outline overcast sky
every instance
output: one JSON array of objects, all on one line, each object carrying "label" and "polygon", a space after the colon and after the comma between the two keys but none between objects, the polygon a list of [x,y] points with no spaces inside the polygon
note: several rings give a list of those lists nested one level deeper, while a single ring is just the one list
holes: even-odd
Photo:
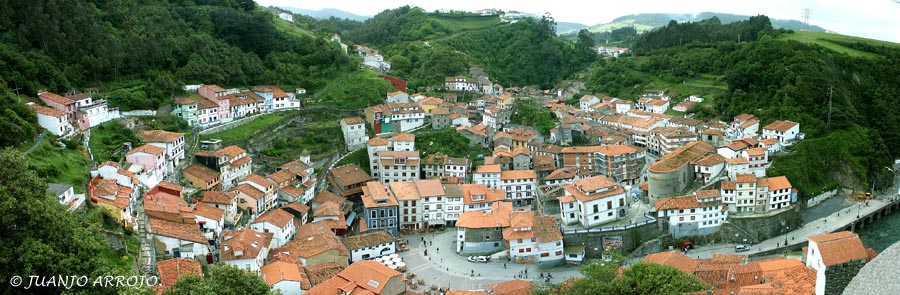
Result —
[{"label": "overcast sky", "polygon": [[640,13],[696,13],[705,11],[749,15],[765,14],[773,18],[803,20],[803,8],[811,8],[810,23],[843,34],[890,41],[900,43],[900,0],[860,0],[854,1],[818,0],[781,1],[775,0],[627,0],[617,2],[607,1],[575,0],[546,0],[542,1],[526,0],[495,0],[491,1],[477,0],[452,0],[446,1],[424,0],[354,0],[350,1],[270,0],[256,0],[260,5],[291,7],[315,10],[326,8],[335,8],[356,14],[372,16],[384,10],[405,5],[421,7],[428,11],[443,9],[465,10],[469,11],[486,8],[495,8],[505,10],[514,10],[537,14],[550,12],[557,22],[574,22],[589,25],[608,22],[619,16]]}]

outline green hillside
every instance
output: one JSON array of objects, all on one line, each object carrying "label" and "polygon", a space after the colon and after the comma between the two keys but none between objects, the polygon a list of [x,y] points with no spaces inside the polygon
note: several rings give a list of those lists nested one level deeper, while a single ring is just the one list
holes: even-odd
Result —
[{"label": "green hillside", "polygon": [[501,23],[499,17],[495,15],[488,16],[472,15],[459,15],[461,16],[444,14],[430,14],[429,17],[442,26],[449,30],[449,32],[453,32],[485,29],[493,27]]},{"label": "green hillside", "polygon": [[877,54],[851,48],[847,44],[860,43],[876,46],[883,46],[895,48],[900,48],[900,44],[891,42],[864,38],[831,33],[817,32],[798,31],[778,36],[782,40],[791,40],[803,42],[809,42],[838,52],[845,53],[851,56],[873,58],[878,56]]}]

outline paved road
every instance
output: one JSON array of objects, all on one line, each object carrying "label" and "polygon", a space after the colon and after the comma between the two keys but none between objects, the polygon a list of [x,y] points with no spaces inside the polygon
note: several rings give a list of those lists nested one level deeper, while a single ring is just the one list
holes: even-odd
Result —
[{"label": "paved road", "polygon": [[[455,246],[454,236],[457,231],[448,229],[447,231],[423,235],[419,234],[401,236],[401,239],[410,240],[410,251],[401,254],[408,267],[407,273],[415,273],[417,277],[426,279],[426,287],[435,284],[440,287],[458,290],[466,290],[481,289],[484,285],[498,283],[516,279],[516,275],[521,271],[528,269],[528,280],[540,281],[538,277],[541,272],[554,274],[552,282],[557,283],[572,277],[580,276],[579,266],[561,266],[549,268],[539,268],[537,264],[517,264],[508,262],[505,258],[494,259],[488,263],[476,263],[468,262],[464,256],[458,255],[454,252]],[[426,248],[420,240],[423,236],[428,244]],[[427,248],[428,257],[423,255]],[[471,276],[474,270],[475,276]],[[419,291],[423,290],[421,286]]]}]

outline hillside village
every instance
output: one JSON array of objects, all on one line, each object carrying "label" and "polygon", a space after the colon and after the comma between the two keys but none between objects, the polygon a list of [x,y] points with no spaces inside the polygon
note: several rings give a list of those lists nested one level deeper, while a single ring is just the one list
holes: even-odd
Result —
[{"label": "hillside village", "polygon": [[[690,110],[705,101],[703,92],[675,98],[664,92],[617,98],[564,87],[553,89],[495,84],[484,71],[472,70],[476,75],[451,76],[425,93],[409,93],[401,78],[384,76],[397,89],[383,94],[385,102],[354,111],[359,115],[339,119],[341,134],[330,134],[345,145],[336,155],[364,154],[367,168],[326,158],[319,163],[307,154],[273,168],[259,165],[247,146],[225,145],[213,133],[206,139],[191,139],[193,132],[255,119],[261,115],[306,109],[313,97],[304,88],[284,89],[269,84],[227,89],[216,84],[186,85],[190,95],[175,97],[170,114],[187,123],[191,133],[137,129],[143,145],[127,146],[122,161],[105,161],[92,167],[86,194],[73,194],[72,184],[49,184],[61,203],[73,211],[89,202],[104,209],[118,222],[137,233],[141,244],[138,262],[143,271],[161,276],[161,293],[183,275],[200,273],[201,265],[226,264],[254,273],[283,294],[525,294],[539,281],[531,269],[541,271],[540,280],[558,282],[577,276],[571,267],[618,254],[629,254],[650,240],[671,250],[648,254],[643,261],[669,265],[710,285],[714,294],[756,291],[774,293],[819,294],[850,283],[844,274],[858,271],[878,254],[864,247],[856,234],[844,232],[810,236],[803,260],[784,257],[748,262],[748,257],[729,247],[709,258],[691,258],[693,244],[724,242],[750,245],[782,234],[729,237],[735,229],[731,220],[763,220],[796,211],[800,192],[786,176],[768,173],[774,154],[786,153],[806,136],[794,117],[763,122],[753,114],[741,114],[725,121],[695,119]],[[113,120],[136,116],[122,113],[90,92],[59,94],[43,91],[36,94],[44,105],[32,103],[39,125],[55,137],[67,138]],[[471,149],[487,151],[482,156],[469,158],[437,153],[424,154],[418,136],[447,129],[466,139]],[[377,50],[357,44],[355,53],[366,68],[387,75],[392,67]],[[513,123],[513,116],[522,116],[526,105],[552,115],[554,125],[547,133],[526,121]],[[488,277],[480,287],[435,285],[439,275],[473,279]],[[492,275],[482,270],[479,258],[498,271],[526,269],[513,277]],[[597,54],[612,57],[628,53],[628,48],[597,46]],[[659,237],[635,237],[637,230],[659,233]],[[565,102],[574,93],[581,95],[575,104]],[[281,13],[281,20],[292,22],[291,14]]]}]

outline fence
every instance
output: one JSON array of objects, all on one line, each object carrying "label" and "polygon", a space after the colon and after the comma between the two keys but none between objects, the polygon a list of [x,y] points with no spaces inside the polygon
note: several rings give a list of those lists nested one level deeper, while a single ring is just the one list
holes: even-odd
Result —
[{"label": "fence", "polygon": [[131,111],[121,112],[121,116],[125,117],[138,116],[155,116],[157,115],[157,111],[151,110],[135,110]]},{"label": "fence", "polygon": [[837,194],[838,190],[839,189],[834,189],[834,190],[822,193],[812,198],[807,201],[807,208],[812,207],[820,203]]},{"label": "fence", "polygon": [[658,219],[644,212],[644,217],[648,218],[648,220],[636,223],[618,226],[610,226],[594,228],[586,229],[577,229],[567,230],[561,229],[561,233],[565,234],[590,233],[609,232],[614,231],[620,231],[635,228],[649,224],[656,223]]}]

